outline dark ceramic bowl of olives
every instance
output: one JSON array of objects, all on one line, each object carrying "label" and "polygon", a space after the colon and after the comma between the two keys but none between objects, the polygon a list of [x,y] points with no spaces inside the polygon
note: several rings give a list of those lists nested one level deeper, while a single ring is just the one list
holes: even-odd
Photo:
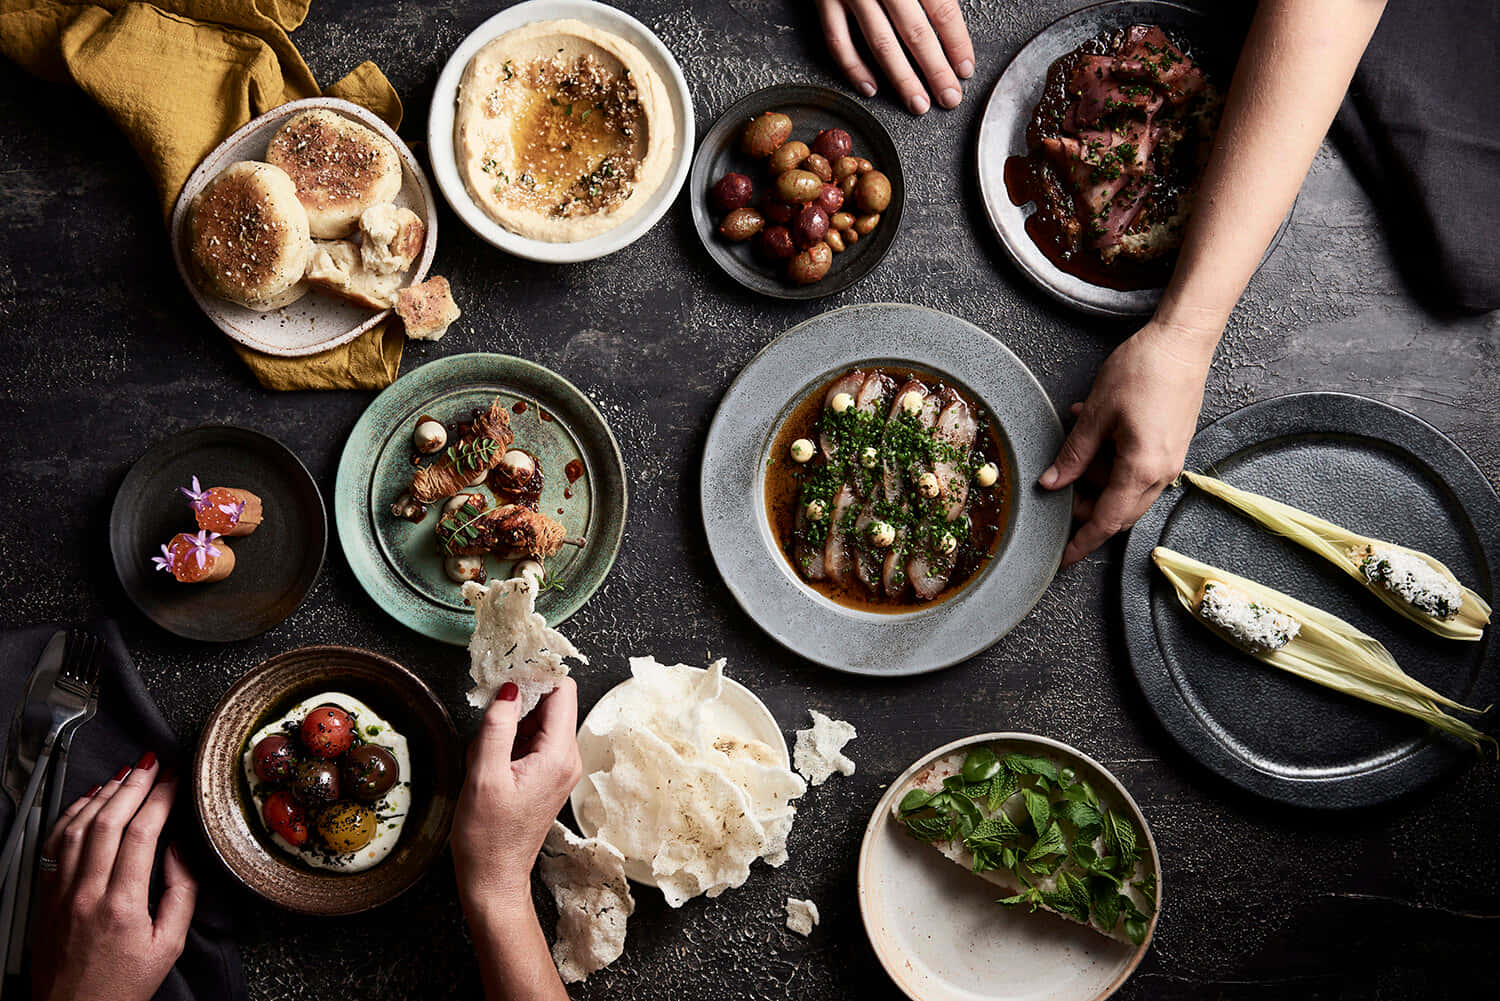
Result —
[{"label": "dark ceramic bowl of olives", "polygon": [[[201,828],[215,856],[239,882],[269,902],[300,913],[328,916],[358,913],[390,901],[417,882],[441,852],[447,840],[463,775],[462,750],[448,711],[420,678],[393,660],[365,650],[336,646],[313,646],[285,652],[253,668],[222,697],[205,726],[194,761],[194,799]],[[252,736],[306,700],[329,690],[344,693],[365,704],[406,738],[411,770],[410,805],[394,849],[373,867],[353,873],[314,867],[273,841],[268,824],[263,823],[242,763]],[[296,733],[262,740],[253,751],[258,773],[271,771],[280,755],[287,756],[286,776],[268,796],[304,804],[324,796],[358,805],[357,785],[367,780],[379,789],[382,760],[369,743],[309,754]],[[305,721],[312,731],[326,731],[311,716]],[[329,789],[341,782],[347,795]]]},{"label": "dark ceramic bowl of olives", "polygon": [[[699,142],[688,181],[691,220],[709,256],[728,275],[748,289],[783,300],[811,300],[847,289],[877,267],[899,231],[905,197],[904,177],[897,150],[888,132],[864,106],[836,90],[808,85],[780,85],[752,93],[725,109]],[[859,208],[853,190],[859,179],[850,176],[844,190],[829,190],[846,181],[838,160],[862,162],[861,175],[871,172],[880,183],[878,208]],[[802,275],[796,266],[813,253],[821,255],[814,272]],[[850,215],[847,227],[829,225],[840,214]],[[778,252],[770,236],[779,236],[786,245]],[[751,220],[743,232],[736,232],[743,215]],[[833,197],[831,205],[817,195]]]}]

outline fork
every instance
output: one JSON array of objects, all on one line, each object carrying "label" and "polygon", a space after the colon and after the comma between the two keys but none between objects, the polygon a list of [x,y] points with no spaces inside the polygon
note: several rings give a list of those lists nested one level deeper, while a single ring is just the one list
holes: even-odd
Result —
[{"label": "fork", "polygon": [[73,629],[68,635],[62,666],[56,681],[46,700],[51,713],[51,723],[32,771],[22,801],[18,807],[0,859],[0,878],[6,878],[17,862],[27,819],[45,778],[53,751],[61,733],[86,715],[88,703],[97,691],[100,670],[99,657],[101,642],[93,634]]}]

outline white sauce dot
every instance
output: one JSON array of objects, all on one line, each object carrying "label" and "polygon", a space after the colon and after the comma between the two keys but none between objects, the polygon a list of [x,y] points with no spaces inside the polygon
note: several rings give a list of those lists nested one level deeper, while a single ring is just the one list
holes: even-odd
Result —
[{"label": "white sauce dot", "polygon": [[945,555],[950,555],[955,552],[958,544],[956,537],[950,533],[945,533],[942,537],[940,544],[941,551]]},{"label": "white sauce dot", "polygon": [[901,403],[903,409],[907,414],[916,415],[921,411],[923,403],[923,398],[922,394],[915,390],[909,390],[902,396]]},{"label": "white sauce dot", "polygon": [[879,463],[879,454],[877,449],[868,445],[863,449],[860,459],[861,465],[865,468],[873,468]]},{"label": "white sauce dot", "polygon": [[895,540],[895,530],[891,524],[882,521],[873,523],[869,530],[869,539],[871,544],[878,548],[885,548],[891,546]]},{"label": "white sauce dot", "polygon": [[836,413],[842,414],[850,409],[854,404],[854,399],[852,395],[846,392],[840,392],[834,396],[831,402],[831,409]]},{"label": "white sauce dot", "polygon": [[987,488],[992,486],[998,481],[998,467],[993,463],[986,463],[977,470],[976,475],[976,482],[981,487]]},{"label": "white sauce dot", "polygon": [[413,434],[413,442],[418,451],[427,454],[435,453],[445,446],[447,438],[446,431],[442,424],[436,421],[429,420],[418,423]]},{"label": "white sauce dot", "polygon": [[789,450],[791,458],[798,463],[805,463],[813,457],[815,449],[812,440],[805,438],[799,438],[792,443]]},{"label": "white sauce dot", "polygon": [[940,491],[940,483],[937,476],[931,471],[922,473],[918,480],[918,489],[925,497],[932,498],[937,497]]},{"label": "white sauce dot", "polygon": [[814,500],[808,504],[806,510],[806,514],[809,520],[816,521],[822,520],[825,515],[825,508],[823,502]]}]

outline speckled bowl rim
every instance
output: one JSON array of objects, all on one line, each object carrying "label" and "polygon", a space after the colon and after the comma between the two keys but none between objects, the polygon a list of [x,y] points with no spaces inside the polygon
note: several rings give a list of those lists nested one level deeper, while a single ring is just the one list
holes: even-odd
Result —
[{"label": "speckled bowl rim", "polygon": [[[981,200],[992,229],[1009,259],[1031,283],[1058,301],[1088,314],[1117,318],[1148,315],[1155,309],[1165,287],[1120,291],[1091,283],[1062,271],[1047,258],[1024,230],[1026,220],[1035,209],[1030,203],[1018,207],[1011,202],[1003,178],[1004,159],[1025,152],[1024,139],[1016,146],[1017,129],[1024,138],[1025,119],[1018,124],[1012,115],[1000,113],[1000,103],[1041,90],[1047,66],[1078,43],[1073,40],[1061,45],[1057,38],[1068,35],[1074,26],[1108,16],[1122,28],[1130,23],[1155,21],[1150,12],[1154,9],[1179,22],[1194,20],[1209,24],[1205,11],[1167,0],[1107,0],[1066,13],[1040,30],[1016,52],[997,81],[982,112],[975,150],[975,161]],[[1295,211],[1295,199],[1262,256],[1258,268],[1271,256],[1287,229]],[[1002,146],[995,169],[986,170],[987,151]],[[1041,60],[1041,78],[1029,68],[1029,59]],[[1024,102],[1026,120],[1037,99],[1032,95]],[[1125,8],[1138,8],[1138,13],[1126,14]]]},{"label": "speckled bowl rim", "polygon": [[[353,427],[341,454],[336,475],[333,509],[341,548],[357,580],[374,602],[399,622],[428,637],[456,645],[467,645],[472,632],[473,612],[436,605],[393,570],[381,552],[372,519],[390,516],[388,510],[373,511],[369,500],[379,443],[386,441],[389,420],[412,409],[407,402],[434,397],[476,381],[468,367],[485,367],[494,383],[514,382],[517,371],[553,388],[549,394],[532,394],[533,401],[551,413],[580,416],[566,425],[583,454],[592,480],[592,512],[598,516],[599,532],[591,530],[588,545],[593,550],[592,575],[583,587],[569,583],[563,603],[546,611],[549,624],[555,627],[576,613],[602,585],[613,566],[622,543],[629,507],[628,480],[620,447],[606,419],[588,396],[558,373],[535,362],[504,354],[478,352],[449,356],[426,363],[396,381],[373,400]],[[588,452],[602,455],[597,468],[589,459]]]},{"label": "speckled bowl rim", "polygon": [[[894,676],[924,673],[955,664],[993,645],[1033,608],[1058,570],[1071,519],[1072,488],[1047,493],[1034,484],[1063,443],[1062,425],[1045,390],[1019,358],[983,329],[950,314],[909,304],[879,303],[841,307],[798,324],[767,345],[742,371],[723,398],[708,432],[700,479],[701,512],[711,553],[732,595],[753,621],[789,650],[829,667],[856,674]],[[1015,499],[1009,529],[996,556],[962,592],[938,604],[899,614],[861,612],[838,605],[799,580],[781,553],[764,512],[765,457],[775,432],[795,404],[839,372],[872,361],[905,365],[952,379],[969,390],[995,417],[1009,448]]]},{"label": "speckled bowl rim", "polygon": [[[188,177],[174,205],[169,225],[170,242],[176,267],[193,300],[214,325],[232,339],[259,352],[282,357],[303,357],[346,344],[391,316],[390,308],[373,312],[365,321],[316,343],[299,347],[289,347],[262,339],[232,323],[219,307],[225,301],[200,289],[187,259],[186,218],[191,201],[213,177],[234,162],[259,159],[238,155],[238,148],[252,132],[308,109],[319,108],[335,111],[375,131],[394,146],[405,172],[414,179],[422,198],[421,214],[426,227],[424,250],[407,284],[416,284],[425,279],[436,251],[438,224],[436,204],[429,182],[409,147],[378,115],[356,104],[338,98],[318,97],[287,102],[257,117],[239,128],[207,155]],[[263,315],[274,316],[276,310]]]},{"label": "speckled bowl rim", "polygon": [[[415,885],[443,853],[462,781],[463,763],[458,734],[444,704],[419,676],[393,659],[365,649],[335,645],[313,645],[282,652],[256,665],[239,678],[219,700],[205,722],[193,759],[193,798],[199,830],[224,869],[247,889],[272,904],[294,912],[319,916],[342,916],[366,911],[391,901]],[[250,827],[255,822],[246,814],[239,793],[243,780],[240,758],[244,744],[286,693],[286,688],[257,707],[248,726],[226,733],[225,712],[238,701],[249,697],[247,690],[279,675],[303,671],[308,657],[337,657],[389,675],[412,700],[421,700],[443,725],[440,734],[403,733],[411,744],[426,738],[450,741],[453,760],[450,789],[427,789],[441,834],[398,880],[389,879],[394,856],[360,874],[328,875],[298,868],[266,847]],[[336,891],[353,887],[343,901],[309,905],[297,889],[278,885],[269,872],[290,872],[300,884]],[[233,830],[209,815],[211,799],[244,824],[243,829]],[[380,702],[356,690],[349,693],[365,701]],[[402,842],[411,832],[403,829]]]},{"label": "speckled bowl rim", "polygon": [[[970,746],[993,743],[1031,744],[1048,754],[1065,756],[1086,764],[1108,780],[1114,792],[1131,811],[1133,821],[1143,834],[1150,853],[1157,885],[1156,907],[1143,942],[1136,947],[1127,965],[1103,992],[1076,1001],[1102,1001],[1117,992],[1135,971],[1149,949],[1164,907],[1165,892],[1159,851],[1144,813],[1119,778],[1094,758],[1063,742],[1036,734],[1006,731],[977,734],[952,741],[923,755],[889,784],[873,811],[862,838],[856,872],[858,902],[863,926],[872,948],[892,982],[912,1001],[939,1001],[920,992],[904,975],[904,961],[894,948],[885,948],[869,885],[872,878],[871,845],[882,825],[892,823],[891,811],[897,795],[918,772],[936,759]],[[933,864],[950,865],[954,863],[934,853]],[[1064,920],[1053,916],[1038,915],[1039,919]],[[996,1001],[1006,996],[995,994]]]},{"label": "speckled bowl rim", "polygon": [[[442,68],[435,85],[428,118],[428,154],[439,190],[461,221],[485,242],[516,257],[546,263],[573,263],[596,259],[624,249],[651,230],[673,205],[689,171],[696,128],[692,97],[677,59],[651,29],[624,11],[590,0],[527,0],[491,16],[462,40]],[[524,237],[503,227],[474,202],[460,176],[453,144],[457,94],[463,72],[476,52],[499,35],[534,22],[570,18],[580,20],[619,35],[639,48],[663,75],[679,128],[671,162],[660,187],[650,196],[652,202],[616,226],[587,240],[553,243]]]}]

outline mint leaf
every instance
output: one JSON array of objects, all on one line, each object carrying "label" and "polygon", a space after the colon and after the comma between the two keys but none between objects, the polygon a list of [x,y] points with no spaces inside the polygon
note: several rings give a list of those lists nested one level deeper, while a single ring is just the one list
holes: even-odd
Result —
[{"label": "mint leaf", "polygon": [[899,814],[903,815],[915,812],[925,807],[933,797],[933,794],[921,789],[911,789],[903,798],[898,808]]},{"label": "mint leaf", "polygon": [[988,799],[988,808],[991,813],[997,812],[1010,797],[1014,795],[1018,787],[1017,779],[1013,773],[1007,770],[1000,773],[992,779]]},{"label": "mint leaf", "polygon": [[1125,918],[1123,927],[1128,937],[1133,944],[1140,945],[1145,939],[1149,924],[1149,920],[1143,916],[1131,915]]},{"label": "mint leaf", "polygon": [[1086,923],[1089,919],[1089,908],[1090,902],[1087,889],[1081,880],[1064,870],[1058,873],[1056,890],[1049,893],[1043,893],[1043,901],[1047,906],[1060,913]]},{"label": "mint leaf", "polygon": [[1021,788],[1022,796],[1035,833],[1039,838],[1046,832],[1051,816],[1051,806],[1049,798],[1044,794],[1031,788]]},{"label": "mint leaf", "polygon": [[1118,921],[1121,909],[1120,904],[1123,898],[1107,882],[1090,879],[1089,883],[1091,894],[1093,915],[1100,929],[1107,932],[1112,931]]},{"label": "mint leaf", "polygon": [[1086,803],[1068,799],[1064,799],[1053,806],[1054,815],[1073,825],[1082,840],[1091,841],[1100,834],[1103,824],[1103,818],[1099,811]]},{"label": "mint leaf", "polygon": [[1098,798],[1091,786],[1085,780],[1072,784],[1066,785],[1062,791],[1064,797],[1070,801],[1083,802],[1099,811],[1100,806]]},{"label": "mint leaf", "polygon": [[1010,818],[1005,813],[998,813],[975,826],[966,840],[966,844],[991,844],[1002,846],[1021,840],[1022,833]]},{"label": "mint leaf", "polygon": [[909,832],[920,841],[929,842],[947,838],[950,826],[948,818],[937,816],[908,818],[905,822]]},{"label": "mint leaf", "polygon": [[1133,884],[1149,902],[1151,906],[1151,913],[1154,913],[1157,903],[1157,891],[1156,876],[1154,872],[1149,872]]},{"label": "mint leaf", "polygon": [[1054,783],[1058,782],[1059,774],[1057,765],[1052,761],[1043,757],[1014,753],[1006,756],[1003,760],[1006,769],[1017,775],[1035,775],[1040,776]]},{"label": "mint leaf", "polygon": [[1023,904],[1029,904],[1033,912],[1042,901],[1042,893],[1034,887],[1028,887],[1027,889],[1013,896],[1001,899],[996,902],[1004,906],[1017,906]]},{"label": "mint leaf", "polygon": [[1026,856],[1028,862],[1043,859],[1050,855],[1060,855],[1065,853],[1066,847],[1061,829],[1055,821],[1046,828],[1045,832],[1035,843]]},{"label": "mint leaf", "polygon": [[1104,814],[1103,833],[1106,847],[1112,851],[1118,858],[1117,868],[1122,871],[1130,871],[1138,857],[1136,835],[1135,829],[1129,820],[1110,810]]}]

